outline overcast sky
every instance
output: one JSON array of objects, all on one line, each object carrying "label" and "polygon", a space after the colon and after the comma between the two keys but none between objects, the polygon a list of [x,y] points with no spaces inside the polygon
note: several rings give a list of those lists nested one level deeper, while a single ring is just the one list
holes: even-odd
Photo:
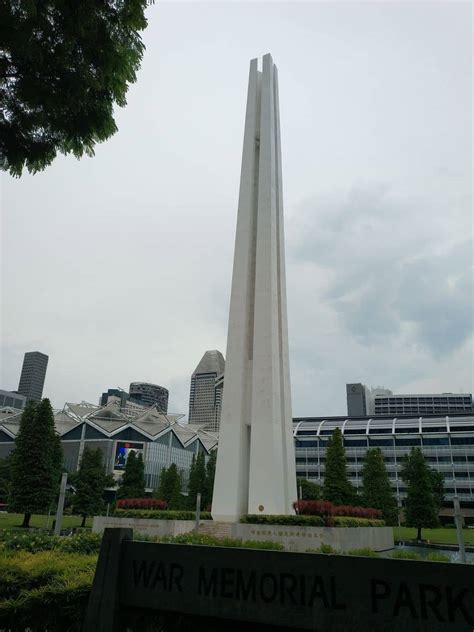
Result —
[{"label": "overcast sky", "polygon": [[279,70],[291,373],[294,415],[335,415],[346,413],[345,384],[352,381],[389,387],[395,392],[471,391],[473,387],[473,321],[471,180],[472,164],[472,63],[471,7],[469,3],[208,3],[169,3],[161,1],[147,9],[146,51],[137,82],[129,90],[127,107],[117,110],[118,134],[98,147],[94,158],[59,157],[44,173],[2,179],[2,342],[0,388],[17,389],[24,351],[39,350],[50,356],[44,394],[58,407],[83,400],[96,403],[102,390],[140,380],[161,384],[170,389],[170,411],[187,413],[190,376],[206,348],[225,351],[249,59],[271,52]]}]

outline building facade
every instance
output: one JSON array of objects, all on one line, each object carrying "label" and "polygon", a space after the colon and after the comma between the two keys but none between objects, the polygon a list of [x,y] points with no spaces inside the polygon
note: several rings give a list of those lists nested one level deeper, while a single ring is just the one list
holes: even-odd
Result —
[{"label": "building facade", "polygon": [[347,412],[348,417],[365,416],[391,416],[407,415],[452,414],[473,411],[472,394],[466,393],[416,394],[395,394],[388,389],[380,388],[369,388],[361,383],[346,384]]},{"label": "building facade", "polygon": [[17,393],[0,389],[0,408],[7,407],[20,410],[23,409],[26,403],[26,397]]},{"label": "building facade", "polygon": [[18,393],[26,398],[27,402],[31,400],[38,401],[42,399],[43,390],[48,362],[49,357],[47,355],[37,351],[25,353],[18,389]]},{"label": "building facade", "polygon": [[341,429],[345,447],[349,479],[356,489],[361,489],[363,461],[368,449],[378,447],[383,451],[385,463],[393,490],[400,502],[406,497],[406,487],[401,478],[402,459],[414,447],[421,448],[429,466],[443,474],[447,501],[451,501],[456,494],[465,507],[474,507],[474,412],[439,416],[409,417],[309,418],[294,418],[294,427],[297,476],[322,484],[324,480],[327,441],[337,426]]},{"label": "building facade", "polygon": [[206,428],[214,432],[219,431],[222,402],[222,395],[224,383],[225,360],[221,352],[217,350],[206,351],[192,375],[190,389],[189,414],[189,424],[204,424]]},{"label": "building facade", "polygon": [[130,399],[131,400],[136,403],[145,406],[156,406],[161,413],[166,414],[168,409],[169,390],[163,387],[155,384],[143,382],[132,382],[129,387]]},{"label": "building facade", "polygon": [[[186,490],[192,458],[202,451],[206,458],[217,445],[217,437],[200,429],[192,429],[186,424],[180,424],[179,419],[184,415],[164,415],[155,407],[147,408],[133,419],[128,418],[120,409],[119,402],[111,402],[105,406],[98,406],[85,402],[78,404],[66,403],[63,410],[54,412],[56,432],[60,435],[64,456],[64,466],[69,473],[77,471],[85,447],[100,448],[103,454],[107,472],[112,473],[117,480],[121,477],[130,451],[142,454],[145,466],[146,491],[151,492],[158,487],[161,470],[175,463],[180,473],[184,490]],[[9,414],[0,410],[0,458],[4,458],[12,451],[19,428],[21,413]]]}]

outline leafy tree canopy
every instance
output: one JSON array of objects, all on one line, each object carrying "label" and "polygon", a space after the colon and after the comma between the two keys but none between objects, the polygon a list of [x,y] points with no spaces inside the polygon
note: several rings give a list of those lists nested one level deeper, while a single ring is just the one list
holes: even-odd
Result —
[{"label": "leafy tree canopy", "polygon": [[83,516],[83,527],[87,515],[93,515],[99,513],[103,508],[103,495],[105,487],[114,485],[114,481],[112,476],[106,474],[106,470],[103,461],[103,454],[100,448],[92,449],[86,446],[82,456],[78,472],[70,478],[76,489],[73,501],[74,511]]},{"label": "leafy tree canopy", "polygon": [[433,491],[431,470],[427,465],[423,454],[420,448],[414,448],[404,459],[401,475],[403,480],[407,486],[407,494],[405,508],[405,522],[407,526],[417,528],[418,531],[417,538],[421,540],[421,531],[423,527],[428,528],[438,526],[438,509],[437,500]]},{"label": "leafy tree canopy", "polygon": [[298,495],[301,489],[301,500],[319,500],[321,497],[321,489],[319,485],[306,479],[297,479],[298,489]]},{"label": "leafy tree canopy", "polygon": [[206,474],[205,487],[203,496],[202,501],[202,505],[203,510],[209,510],[212,505],[213,492],[215,476],[217,456],[217,448],[210,453],[206,466]]},{"label": "leafy tree canopy", "polygon": [[9,503],[9,510],[25,514],[23,526],[29,526],[29,520],[32,513],[39,512],[47,510],[50,504],[55,498],[58,491],[63,458],[59,436],[55,432],[53,411],[49,400],[44,398],[41,403],[29,402],[26,407],[21,417],[19,430],[12,455],[12,476]]},{"label": "leafy tree canopy", "polygon": [[325,476],[323,487],[323,499],[330,501],[337,505],[353,504],[356,496],[356,492],[348,480],[345,453],[342,435],[340,428],[336,428],[328,441],[326,452]]},{"label": "leafy tree canopy", "polygon": [[183,508],[183,497],[181,493],[181,478],[177,467],[173,462],[169,468],[163,468],[160,475],[159,487],[155,491],[154,496],[167,502],[169,509],[179,509]]},{"label": "leafy tree canopy", "polygon": [[362,501],[365,506],[375,508],[382,511],[383,518],[388,526],[397,524],[397,504],[391,487],[382,452],[379,448],[367,450],[362,471],[363,488],[362,497]]},{"label": "leafy tree canopy", "polygon": [[125,106],[128,85],[135,81],[144,49],[139,33],[148,25],[144,13],[147,0],[44,0],[0,0],[1,11],[0,32],[0,167],[19,177],[25,167],[33,173],[43,169],[53,161],[58,152],[74,155],[78,158],[85,154],[93,156],[95,145],[107,139],[118,130],[112,113],[114,105]]},{"label": "leafy tree canopy", "polygon": [[131,498],[143,498],[145,495],[145,486],[144,463],[140,452],[137,457],[135,451],[131,450],[128,456],[123,475],[120,481],[117,496],[118,499]]},{"label": "leafy tree canopy", "polygon": [[193,459],[191,464],[189,476],[188,495],[188,507],[191,509],[195,509],[197,500],[197,494],[201,493],[201,507],[206,507],[206,501],[205,497],[206,493],[206,472],[205,457],[203,452],[199,452],[197,458],[193,454]]},{"label": "leafy tree canopy", "polygon": [[7,456],[6,458],[0,460],[0,503],[7,503],[10,492],[11,480],[11,456]]}]

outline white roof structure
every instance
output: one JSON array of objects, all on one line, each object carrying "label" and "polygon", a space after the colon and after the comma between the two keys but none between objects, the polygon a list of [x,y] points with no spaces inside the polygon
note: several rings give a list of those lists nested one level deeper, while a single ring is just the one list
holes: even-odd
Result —
[{"label": "white roof structure", "polygon": [[[75,403],[67,402],[62,410],[54,411],[55,428],[61,438],[67,439],[69,433],[85,425],[93,428],[106,438],[111,438],[129,428],[134,430],[143,436],[144,440],[153,441],[165,433],[172,432],[182,446],[186,447],[196,441],[200,441],[204,448],[209,451],[215,448],[218,442],[217,436],[195,427],[179,422],[185,416],[181,414],[163,414],[159,412],[156,406],[152,406],[139,413],[132,419],[120,411],[119,407],[114,401],[104,406],[98,406],[87,402]],[[0,411],[0,431],[4,431],[8,436],[14,439],[18,433],[22,411],[2,409]]]}]

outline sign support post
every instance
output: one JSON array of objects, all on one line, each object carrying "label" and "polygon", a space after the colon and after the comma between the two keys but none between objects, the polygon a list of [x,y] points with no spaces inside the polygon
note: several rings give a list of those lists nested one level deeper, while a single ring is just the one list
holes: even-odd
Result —
[{"label": "sign support post", "polygon": [[65,498],[66,487],[68,474],[66,472],[62,474],[59,497],[54,530],[54,535],[60,535],[64,506]]},{"label": "sign support post", "polygon": [[457,531],[457,535],[459,550],[460,559],[461,563],[466,563],[466,556],[464,542],[464,537],[462,529],[462,515],[460,509],[460,505],[459,500],[456,495],[453,500],[454,508],[454,514],[456,527]]}]

